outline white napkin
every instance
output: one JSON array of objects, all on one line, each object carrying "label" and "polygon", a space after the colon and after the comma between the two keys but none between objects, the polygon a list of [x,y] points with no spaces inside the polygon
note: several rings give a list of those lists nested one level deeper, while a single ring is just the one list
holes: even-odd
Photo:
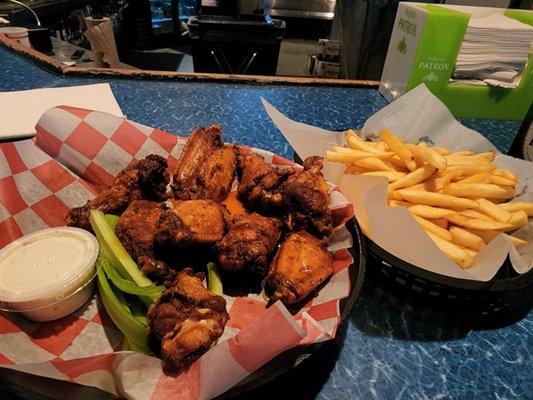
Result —
[{"label": "white napkin", "polygon": [[[501,14],[492,14],[482,18],[470,18],[468,25],[456,62],[454,77],[480,81],[490,85],[509,87],[516,87],[519,82],[514,77],[520,74],[528,60],[528,54],[533,38],[533,27]],[[498,71],[506,71],[503,77],[498,75]],[[513,78],[508,78],[513,74]]]},{"label": "white napkin", "polygon": [[120,117],[124,116],[112,92],[109,83],[59,88],[50,88],[11,92],[0,92],[0,140],[3,140],[34,136],[36,123],[43,113],[54,106],[63,105],[106,112]]}]

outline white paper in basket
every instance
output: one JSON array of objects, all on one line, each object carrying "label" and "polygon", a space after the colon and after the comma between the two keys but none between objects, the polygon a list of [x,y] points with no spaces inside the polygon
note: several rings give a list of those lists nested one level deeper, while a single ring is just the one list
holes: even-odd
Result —
[{"label": "white paper in basket", "polygon": [[[391,208],[386,206],[387,181],[383,178],[341,174],[344,168],[341,164],[328,162],[325,168],[328,180],[338,185],[343,192],[354,204],[355,214],[365,233],[378,245],[399,258],[426,270],[456,278],[486,281],[492,279],[509,254],[514,269],[521,274],[533,268],[533,221],[512,235],[528,240],[529,244],[518,249],[513,246],[507,235],[501,234],[483,249],[477,256],[473,267],[467,270],[461,269],[444,254],[438,248],[403,207]],[[422,84],[370,117],[361,130],[362,134],[370,139],[376,138],[382,128],[389,129],[408,143],[427,141],[429,145],[442,146],[454,150],[470,150],[476,152],[497,151],[495,162],[499,167],[512,170],[520,180],[514,201],[533,201],[533,163],[507,156],[501,153],[481,134],[460,124],[441,101],[437,98]],[[345,145],[345,133],[334,132],[290,120],[263,99],[263,104],[269,116],[302,159],[313,154],[324,155],[331,145]]]}]

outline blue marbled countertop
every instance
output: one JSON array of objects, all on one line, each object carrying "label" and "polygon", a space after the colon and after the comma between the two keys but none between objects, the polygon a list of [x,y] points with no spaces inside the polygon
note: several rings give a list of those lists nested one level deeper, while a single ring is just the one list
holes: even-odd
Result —
[{"label": "blue marbled countertop", "polygon": [[[453,306],[447,303],[430,303],[422,297],[408,293],[392,285],[383,285],[375,274],[369,273],[360,296],[335,340],[327,343],[309,360],[282,377],[242,397],[268,399],[282,396],[292,389],[300,389],[296,398],[343,399],[488,399],[533,398],[533,314],[530,303],[519,296],[506,296],[504,311],[486,316],[474,305]],[[262,96],[291,118],[328,129],[358,128],[373,113],[387,104],[375,89],[211,83],[115,80],[63,77],[43,70],[19,56],[0,48],[0,91],[8,91],[109,82],[124,113],[132,120],[185,136],[196,126],[218,122],[222,127],[226,140],[267,149],[289,158],[293,156],[292,149],[271,123],[260,102]],[[517,122],[464,120],[465,124],[487,136],[501,151],[507,151],[519,127]],[[531,299],[531,290],[524,297]]]}]

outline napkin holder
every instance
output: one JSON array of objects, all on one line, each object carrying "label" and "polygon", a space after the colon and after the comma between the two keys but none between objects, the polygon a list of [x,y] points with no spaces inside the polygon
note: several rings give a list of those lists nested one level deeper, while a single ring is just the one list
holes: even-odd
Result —
[{"label": "napkin holder", "polygon": [[440,5],[402,2],[399,6],[394,25],[379,89],[388,101],[392,101],[423,82],[452,112],[455,117],[490,119],[523,120],[527,114],[529,106],[533,101],[533,56],[531,52],[518,87],[511,89],[488,86],[475,86],[458,82],[450,82],[456,60],[470,17],[480,18],[495,13],[500,13],[533,26],[533,12],[525,10],[516,10],[481,7]]}]

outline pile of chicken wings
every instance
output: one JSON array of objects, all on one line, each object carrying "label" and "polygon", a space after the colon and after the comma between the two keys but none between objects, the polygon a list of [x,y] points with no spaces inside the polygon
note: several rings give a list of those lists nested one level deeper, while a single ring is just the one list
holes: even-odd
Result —
[{"label": "pile of chicken wings", "polygon": [[[81,207],[70,209],[65,224],[91,230],[88,218],[91,209],[99,209],[106,213],[120,215],[115,232],[125,248],[147,276],[167,287],[160,298],[148,311],[149,328],[148,337],[151,348],[166,361],[182,371],[206,351],[223,332],[228,317],[224,298],[208,291],[203,285],[204,273],[193,271],[196,261],[205,266],[205,261],[216,261],[228,280],[254,281],[258,284],[265,283],[265,291],[272,301],[279,300],[292,309],[308,299],[332,274],[332,255],[326,250],[327,238],[332,232],[331,212],[328,208],[329,189],[322,175],[322,158],[310,157],[305,160],[303,169],[277,168],[247,149],[224,143],[218,125],[196,129],[186,142],[176,168],[171,177],[165,158],[152,154],[139,161],[135,161],[117,175],[112,185]],[[228,194],[237,183],[237,199],[242,206],[238,211],[228,205]]]}]

